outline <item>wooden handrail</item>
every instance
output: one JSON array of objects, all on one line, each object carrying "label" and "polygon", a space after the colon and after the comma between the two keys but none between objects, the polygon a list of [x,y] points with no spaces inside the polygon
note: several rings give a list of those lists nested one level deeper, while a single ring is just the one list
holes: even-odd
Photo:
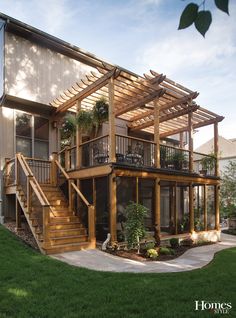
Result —
[{"label": "wooden handrail", "polygon": [[98,140],[101,139],[108,137],[110,136],[108,135],[102,135],[104,136],[100,136],[96,138],[90,140],[82,143],[81,142],[80,147],[82,146],[90,143]]},{"label": "wooden handrail", "polygon": [[69,176],[61,165],[58,161],[59,160],[55,160],[55,162],[59,169],[63,174],[68,181],[70,178]]},{"label": "wooden handrail", "polygon": [[71,184],[74,189],[86,205],[87,207],[91,206],[91,205],[84,196],[78,188],[74,183],[73,181]]},{"label": "wooden handrail", "polygon": [[197,152],[193,152],[193,154],[195,154],[207,157],[211,157],[215,159],[217,158],[213,155],[209,154],[205,154]]},{"label": "wooden handrail", "polygon": [[51,161],[50,160],[40,159],[38,158],[24,157],[25,160],[29,160],[42,162],[51,163]]},{"label": "wooden handrail", "polygon": [[147,140],[140,138],[129,136],[128,135],[116,134],[116,136],[125,138],[139,141],[148,143],[156,145],[155,144],[153,141]]},{"label": "wooden handrail", "polygon": [[191,151],[190,150],[178,147],[176,147],[164,144],[160,144],[160,148],[161,146],[165,147],[177,150],[188,152],[190,153]]}]

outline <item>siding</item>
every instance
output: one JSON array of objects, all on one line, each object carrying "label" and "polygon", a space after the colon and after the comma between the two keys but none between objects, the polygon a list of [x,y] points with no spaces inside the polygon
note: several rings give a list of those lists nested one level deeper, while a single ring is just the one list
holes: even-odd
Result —
[{"label": "siding", "polygon": [[6,85],[6,94],[11,95],[41,103],[48,104],[64,90],[68,88],[90,71],[95,69],[78,61],[51,50],[38,44],[29,41],[16,35],[6,32],[5,37],[5,61],[6,71],[5,75]]}]

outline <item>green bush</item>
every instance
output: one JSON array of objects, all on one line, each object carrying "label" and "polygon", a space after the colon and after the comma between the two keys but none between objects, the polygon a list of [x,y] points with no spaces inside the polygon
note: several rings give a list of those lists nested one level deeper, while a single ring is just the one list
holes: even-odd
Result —
[{"label": "green bush", "polygon": [[179,247],[179,239],[177,238],[171,238],[170,240],[170,244],[172,248],[175,248]]},{"label": "green bush", "polygon": [[140,239],[144,238],[145,234],[146,234],[144,224],[144,218],[147,214],[148,209],[142,205],[132,202],[127,205],[125,212],[127,219],[125,224],[125,228],[128,245],[128,248],[133,248],[138,247],[139,249],[139,245]]},{"label": "green bush", "polygon": [[155,243],[153,242],[147,242],[149,243],[144,243],[146,244],[142,245],[142,250],[145,251],[149,250],[150,249],[154,249],[155,247]]},{"label": "green bush", "polygon": [[183,240],[182,239],[181,244],[183,246],[192,246],[194,242],[191,238],[187,238]]},{"label": "green bush", "polygon": [[159,254],[164,255],[174,255],[174,250],[170,248],[164,247],[160,247],[159,252]]},{"label": "green bush", "polygon": [[158,253],[156,249],[148,249],[146,255],[147,257],[153,259],[157,259],[158,255]]}]

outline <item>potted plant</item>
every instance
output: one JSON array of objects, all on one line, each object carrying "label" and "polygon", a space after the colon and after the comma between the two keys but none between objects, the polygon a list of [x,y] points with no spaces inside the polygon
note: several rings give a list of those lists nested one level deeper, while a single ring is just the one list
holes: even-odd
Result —
[{"label": "potted plant", "polygon": [[200,171],[201,174],[206,175],[206,174],[211,172],[215,166],[216,157],[215,154],[212,153],[202,158],[200,162],[201,164],[202,169]]},{"label": "potted plant", "polygon": [[172,161],[174,165],[174,169],[177,170],[182,170],[183,167],[185,162],[186,162],[186,157],[185,153],[181,150],[175,150],[175,151],[172,157]]}]

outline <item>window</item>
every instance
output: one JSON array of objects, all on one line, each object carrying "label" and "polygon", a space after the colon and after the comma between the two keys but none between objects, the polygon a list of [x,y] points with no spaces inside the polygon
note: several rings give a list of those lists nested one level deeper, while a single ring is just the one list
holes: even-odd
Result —
[{"label": "window", "polygon": [[4,29],[5,21],[4,21],[0,19],[0,98],[2,97],[3,93],[3,81],[4,63]]},{"label": "window", "polygon": [[49,124],[48,120],[42,117],[36,116],[22,112],[16,111],[15,115],[16,147],[16,152],[20,152],[24,155],[28,157],[33,157],[43,159],[48,159],[49,149]]}]

